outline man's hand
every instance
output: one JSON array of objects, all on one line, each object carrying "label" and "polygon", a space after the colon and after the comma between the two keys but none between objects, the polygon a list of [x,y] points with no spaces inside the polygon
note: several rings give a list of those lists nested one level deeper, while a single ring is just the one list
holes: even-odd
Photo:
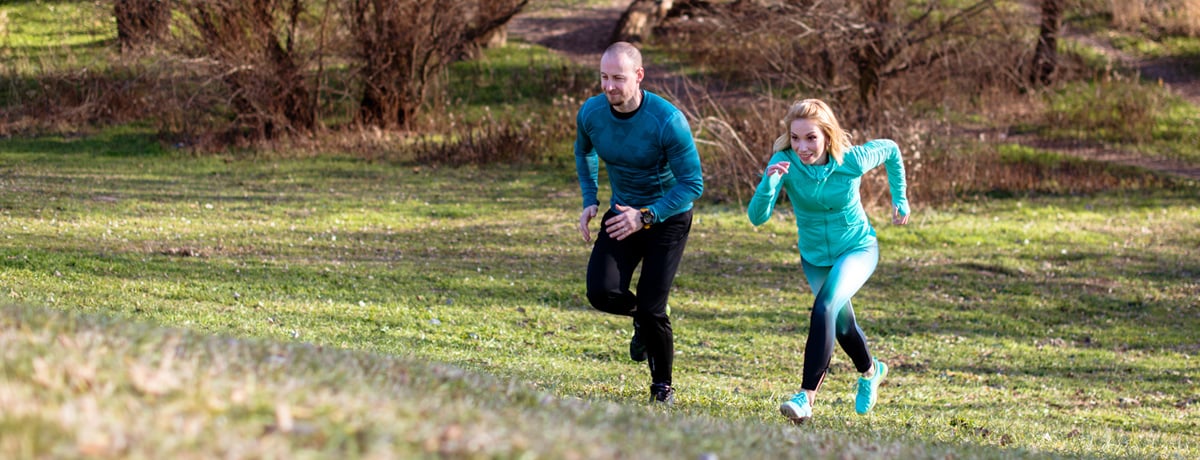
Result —
[{"label": "man's hand", "polygon": [[617,204],[615,207],[619,213],[613,217],[604,222],[605,230],[613,239],[620,241],[635,233],[643,228],[641,221],[641,212],[637,209]]},{"label": "man's hand", "polygon": [[592,205],[583,209],[579,221],[579,229],[585,242],[590,242],[591,238],[589,228],[590,220],[596,216],[598,209],[598,205]]}]

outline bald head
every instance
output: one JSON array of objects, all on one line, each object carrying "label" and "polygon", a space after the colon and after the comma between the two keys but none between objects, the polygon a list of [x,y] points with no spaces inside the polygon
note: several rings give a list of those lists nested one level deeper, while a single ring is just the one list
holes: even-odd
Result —
[{"label": "bald head", "polygon": [[641,53],[635,46],[628,42],[620,41],[612,44],[607,48],[603,54],[602,59],[605,57],[621,57],[626,59],[632,64],[634,68],[641,68],[643,63]]}]

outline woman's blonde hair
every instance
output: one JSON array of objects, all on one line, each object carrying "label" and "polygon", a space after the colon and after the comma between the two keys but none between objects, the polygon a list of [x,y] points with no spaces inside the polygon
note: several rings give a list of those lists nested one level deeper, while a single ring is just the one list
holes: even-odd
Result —
[{"label": "woman's blonde hair", "polygon": [[824,102],[818,99],[806,99],[793,103],[783,120],[786,132],[774,142],[772,153],[791,148],[790,135],[791,124],[796,120],[805,119],[814,121],[825,136],[826,142],[825,150],[838,164],[842,163],[844,153],[851,145],[847,134],[841,127],[831,108]]}]

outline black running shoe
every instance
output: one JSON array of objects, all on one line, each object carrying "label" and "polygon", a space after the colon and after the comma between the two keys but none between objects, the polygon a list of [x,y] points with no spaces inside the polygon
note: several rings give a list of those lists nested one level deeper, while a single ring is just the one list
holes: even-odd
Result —
[{"label": "black running shoe", "polygon": [[661,383],[656,383],[651,385],[651,403],[660,403],[668,405],[673,405],[674,401],[674,390],[669,384]]},{"label": "black running shoe", "polygon": [[633,328],[634,332],[629,345],[629,351],[631,360],[638,362],[646,361],[647,357],[645,344],[639,339],[639,327],[636,318],[633,322]]}]

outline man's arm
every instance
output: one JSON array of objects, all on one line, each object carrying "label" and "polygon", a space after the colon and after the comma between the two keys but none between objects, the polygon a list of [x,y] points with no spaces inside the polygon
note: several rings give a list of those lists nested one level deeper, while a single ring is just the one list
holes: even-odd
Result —
[{"label": "man's arm", "polygon": [[683,208],[700,197],[704,188],[701,163],[688,122],[682,112],[677,111],[667,122],[662,133],[662,142],[666,149],[668,165],[676,179],[676,184],[657,202],[649,206],[657,221],[661,221],[667,212]]},{"label": "man's arm", "polygon": [[585,209],[590,206],[598,206],[599,202],[597,197],[598,191],[598,178],[599,160],[593,144],[587,134],[583,118],[582,108],[576,118],[577,135],[574,147],[575,163],[582,196],[582,205]]}]

